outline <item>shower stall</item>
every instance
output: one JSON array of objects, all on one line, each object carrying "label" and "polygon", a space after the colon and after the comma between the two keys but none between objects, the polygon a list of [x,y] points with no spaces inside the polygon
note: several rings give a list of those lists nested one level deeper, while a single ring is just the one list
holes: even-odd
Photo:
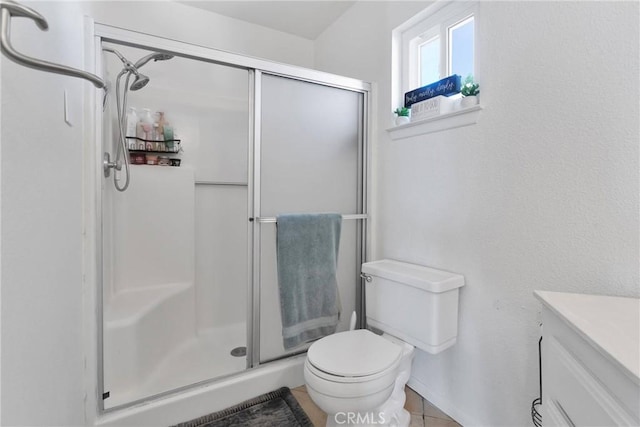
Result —
[{"label": "shower stall", "polygon": [[[96,62],[109,86],[99,124],[103,144],[96,156],[100,176],[98,204],[99,360],[99,407],[106,412],[122,409],[242,375],[292,359],[305,352],[308,345],[286,352],[282,343],[276,264],[276,215],[281,213],[334,212],[344,214],[337,273],[343,313],[338,330],[347,330],[351,311],[362,312],[363,289],[358,267],[366,259],[367,231],[368,112],[370,85],[361,81],[96,25]],[[126,191],[118,191],[113,178],[102,175],[104,153],[115,159],[120,137],[114,82],[123,69],[122,57],[134,60],[159,53],[168,60],[145,62],[144,74],[147,84],[128,93],[127,106],[163,113],[163,125],[172,129],[171,150],[161,143],[137,146],[142,138],[125,134],[130,164]],[[123,188],[124,170],[113,163],[111,168],[119,188]]]}]

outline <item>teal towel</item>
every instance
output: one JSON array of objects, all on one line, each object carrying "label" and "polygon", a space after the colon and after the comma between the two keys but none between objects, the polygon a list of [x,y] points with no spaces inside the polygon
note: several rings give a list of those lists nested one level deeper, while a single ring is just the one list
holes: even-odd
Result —
[{"label": "teal towel", "polygon": [[283,342],[286,350],[335,332],[339,320],[340,310],[340,302],[337,284],[337,266],[342,218],[340,214],[282,214],[277,216],[277,264],[282,324]]}]

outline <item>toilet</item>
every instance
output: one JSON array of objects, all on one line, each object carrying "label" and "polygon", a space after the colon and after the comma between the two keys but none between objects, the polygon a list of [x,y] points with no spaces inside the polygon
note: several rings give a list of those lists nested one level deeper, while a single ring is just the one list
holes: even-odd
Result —
[{"label": "toilet", "polygon": [[455,344],[457,337],[458,309],[458,289],[465,284],[463,275],[393,260],[381,260],[362,264],[361,271],[366,284],[365,293],[366,326],[383,334],[381,336],[367,329],[353,330],[332,334],[313,343],[308,350],[304,366],[304,375],[307,391],[314,403],[328,414],[326,426],[409,426],[410,414],[404,409],[405,397],[404,388],[410,376],[411,366],[415,347],[434,355]]}]

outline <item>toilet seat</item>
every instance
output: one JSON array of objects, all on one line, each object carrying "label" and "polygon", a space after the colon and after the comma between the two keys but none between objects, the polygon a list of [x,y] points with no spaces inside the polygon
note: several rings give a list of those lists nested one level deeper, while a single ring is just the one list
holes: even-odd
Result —
[{"label": "toilet seat", "polygon": [[323,338],[311,345],[307,353],[307,364],[310,371],[315,375],[329,381],[350,383],[357,382],[368,382],[387,375],[395,370],[400,362],[403,352],[402,347],[365,329],[337,333]]},{"label": "toilet seat", "polygon": [[308,392],[314,402],[328,414],[335,414],[339,412],[355,412],[372,410],[386,401],[391,395],[398,376],[400,367],[409,360],[413,352],[407,353],[406,347],[365,330],[355,330],[333,334],[323,338],[316,342],[309,348],[304,366],[304,377]]}]

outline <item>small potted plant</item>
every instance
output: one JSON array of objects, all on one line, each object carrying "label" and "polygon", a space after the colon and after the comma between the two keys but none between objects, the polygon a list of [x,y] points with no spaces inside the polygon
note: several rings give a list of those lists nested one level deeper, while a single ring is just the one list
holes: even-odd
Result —
[{"label": "small potted plant", "polygon": [[404,107],[400,107],[393,111],[397,116],[395,120],[395,124],[398,125],[409,123],[410,121],[409,117],[410,111],[408,108]]},{"label": "small potted plant", "polygon": [[461,107],[466,108],[478,104],[478,100],[477,96],[479,92],[479,84],[474,82],[474,79],[472,75],[468,75],[465,80],[462,86],[461,93],[463,97],[461,101]]}]

